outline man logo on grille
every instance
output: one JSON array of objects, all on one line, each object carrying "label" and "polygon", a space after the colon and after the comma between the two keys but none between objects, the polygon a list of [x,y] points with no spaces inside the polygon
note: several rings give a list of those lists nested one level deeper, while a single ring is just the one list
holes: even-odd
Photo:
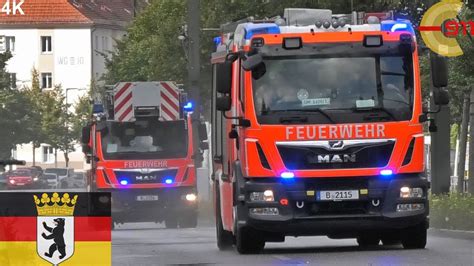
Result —
[{"label": "man logo on grille", "polygon": [[344,142],[341,140],[337,141],[329,141],[328,144],[329,142],[329,147],[331,147],[333,149],[342,149],[344,146]]}]

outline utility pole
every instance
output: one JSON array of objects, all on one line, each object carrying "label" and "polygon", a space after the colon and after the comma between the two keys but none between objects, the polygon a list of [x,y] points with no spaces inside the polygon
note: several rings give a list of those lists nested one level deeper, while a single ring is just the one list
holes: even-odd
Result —
[{"label": "utility pole", "polygon": [[466,159],[467,138],[468,134],[469,118],[470,102],[470,98],[467,92],[464,96],[463,108],[462,113],[462,118],[460,131],[459,142],[459,150],[458,159],[459,157],[457,168],[458,172],[454,174],[458,177],[457,191],[459,193],[464,193],[464,178]]},{"label": "utility pole", "polygon": [[[450,109],[448,105],[440,105],[437,112],[433,113],[432,119],[433,117],[438,129],[431,133],[431,186],[432,193],[435,194],[449,193],[450,187],[451,168],[450,159]],[[440,73],[433,72],[440,67],[437,62],[436,63],[438,55],[430,52],[431,70],[431,77],[434,77]],[[436,106],[435,101],[435,91],[444,89],[442,88],[436,88],[432,78],[431,80],[431,104],[430,108]]]},{"label": "utility pole", "polygon": [[471,88],[470,97],[470,113],[469,111],[470,119],[470,126],[471,124],[469,131],[470,138],[469,139],[469,171],[468,193],[474,193],[474,88]]},{"label": "utility pole", "polygon": [[[194,152],[194,158],[197,159],[201,157],[199,152],[200,140],[199,136],[200,114],[200,88],[199,84],[200,80],[200,0],[187,0],[187,15],[188,61],[188,80],[187,85],[194,108],[192,117]],[[195,168],[199,167],[197,164]]]}]

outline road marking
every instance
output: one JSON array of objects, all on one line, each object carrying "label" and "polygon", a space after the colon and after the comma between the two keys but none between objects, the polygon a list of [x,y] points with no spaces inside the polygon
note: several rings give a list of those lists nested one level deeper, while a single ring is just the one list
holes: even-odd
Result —
[{"label": "road marking", "polygon": [[287,261],[292,260],[291,258],[281,255],[274,255],[272,256],[278,259],[283,261]]}]

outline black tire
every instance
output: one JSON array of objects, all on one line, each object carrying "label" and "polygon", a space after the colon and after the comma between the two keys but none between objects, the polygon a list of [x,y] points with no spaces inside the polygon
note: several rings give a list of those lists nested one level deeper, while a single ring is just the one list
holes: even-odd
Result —
[{"label": "black tire", "polygon": [[197,228],[198,218],[197,212],[194,212],[194,213],[186,215],[182,215],[179,220],[179,227],[182,228]]},{"label": "black tire", "polygon": [[374,235],[365,235],[357,237],[357,242],[360,247],[365,247],[376,246],[379,244],[380,240],[380,238]]},{"label": "black tire", "polygon": [[236,239],[236,243],[237,251],[241,254],[258,254],[263,250],[265,245],[265,241],[262,234],[256,230],[246,227],[242,227],[237,230]]},{"label": "black tire", "polygon": [[399,236],[397,238],[397,236],[393,234],[388,234],[390,235],[383,235],[381,238],[382,244],[385,246],[390,246],[397,245],[401,244],[401,240]]},{"label": "black tire", "polygon": [[178,221],[176,217],[167,217],[165,220],[165,225],[167,229],[176,229],[178,226]]},{"label": "black tire", "polygon": [[426,247],[427,239],[427,231],[428,225],[426,221],[417,225],[403,230],[402,234],[402,238],[401,240],[402,244],[405,249],[423,249]]},{"label": "black tire", "polygon": [[220,200],[219,191],[216,187],[216,212],[215,219],[216,217],[216,227],[217,245],[220,251],[232,249],[234,241],[234,237],[231,232],[228,231],[224,229],[222,222],[220,207]]}]

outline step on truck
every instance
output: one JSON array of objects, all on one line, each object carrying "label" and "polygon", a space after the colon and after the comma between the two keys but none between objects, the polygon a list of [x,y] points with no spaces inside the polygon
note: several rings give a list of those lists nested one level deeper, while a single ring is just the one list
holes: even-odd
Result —
[{"label": "step on truck", "polygon": [[[106,191],[112,193],[112,211],[113,225],[129,222],[165,222],[166,228],[191,228],[197,226],[197,214],[196,166],[194,158],[194,149],[201,149],[193,143],[191,121],[192,103],[186,101],[186,94],[173,82],[120,82],[106,93],[105,99],[93,105],[93,116],[90,124],[83,129],[83,150],[91,167],[86,179],[88,191]],[[208,137],[204,132],[201,136]]]},{"label": "step on truck", "polygon": [[[423,122],[430,120],[423,110],[418,53],[422,51],[418,46],[411,21],[395,18],[393,12],[371,13],[333,14],[331,10],[285,9],[283,17],[266,20],[247,19],[221,26],[221,36],[214,38],[212,97],[212,146],[213,166],[211,178],[215,194],[217,244],[221,250],[235,245],[239,253],[252,253],[262,251],[266,242],[283,242],[286,236],[305,236],[324,235],[334,239],[356,238],[360,246],[402,244],[406,248],[424,248],[426,244],[429,211],[428,200],[429,181],[423,177],[424,165],[424,141]],[[434,104],[447,104],[446,83],[447,77],[445,59],[431,54]]]}]

